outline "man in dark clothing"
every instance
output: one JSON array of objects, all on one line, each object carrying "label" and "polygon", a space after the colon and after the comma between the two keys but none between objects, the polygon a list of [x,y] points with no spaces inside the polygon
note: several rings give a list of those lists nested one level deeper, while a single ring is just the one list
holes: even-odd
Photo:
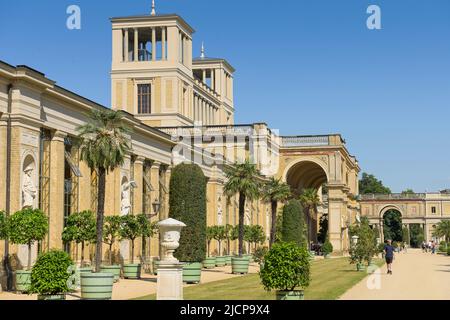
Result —
[{"label": "man in dark clothing", "polygon": [[387,240],[387,244],[386,244],[384,249],[385,253],[385,258],[387,265],[387,273],[392,275],[392,264],[394,257],[394,248],[391,244],[392,242],[391,240]]}]

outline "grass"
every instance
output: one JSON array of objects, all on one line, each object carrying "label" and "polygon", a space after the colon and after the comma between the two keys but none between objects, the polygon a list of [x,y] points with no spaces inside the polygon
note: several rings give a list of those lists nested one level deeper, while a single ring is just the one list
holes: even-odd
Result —
[{"label": "grass", "polygon": [[[310,285],[305,291],[305,300],[334,300],[338,298],[349,289],[355,285],[367,276],[367,272],[358,272],[355,265],[350,265],[348,258],[334,258],[314,261],[311,265],[311,281]],[[262,285],[258,273],[245,276],[213,282],[190,287],[184,289],[184,300],[275,300],[275,291],[269,292],[265,291]],[[151,295],[139,298],[136,300],[156,300],[156,294]],[[384,264],[383,260],[377,259],[373,262],[379,266]]]}]

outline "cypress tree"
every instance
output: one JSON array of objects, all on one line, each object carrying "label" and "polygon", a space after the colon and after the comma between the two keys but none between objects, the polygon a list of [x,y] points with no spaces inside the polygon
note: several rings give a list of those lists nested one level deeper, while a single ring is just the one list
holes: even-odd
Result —
[{"label": "cypress tree", "polygon": [[302,206],[299,200],[292,199],[284,206],[282,216],[282,242],[294,242],[298,245],[302,247],[306,247],[306,231]]},{"label": "cypress tree", "polygon": [[176,166],[172,171],[170,182],[169,201],[169,217],[180,221],[186,224],[186,227],[182,229],[179,248],[175,252],[175,257],[183,262],[199,262],[203,261],[206,255],[206,178],[198,165],[192,164],[185,164],[184,163]]}]

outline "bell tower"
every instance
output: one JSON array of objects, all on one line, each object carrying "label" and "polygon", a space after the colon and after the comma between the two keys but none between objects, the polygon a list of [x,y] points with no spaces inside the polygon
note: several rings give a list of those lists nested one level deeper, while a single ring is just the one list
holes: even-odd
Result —
[{"label": "bell tower", "polygon": [[192,125],[194,116],[193,102],[192,40],[193,28],[179,16],[175,14],[158,15],[152,3],[152,14],[112,18],[112,59],[111,76],[112,108],[116,110],[120,109],[132,114],[145,123],[151,126],[183,126]]}]

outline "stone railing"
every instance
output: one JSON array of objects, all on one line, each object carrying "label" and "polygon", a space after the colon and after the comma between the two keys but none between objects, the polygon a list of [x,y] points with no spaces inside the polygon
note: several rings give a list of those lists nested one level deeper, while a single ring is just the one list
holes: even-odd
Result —
[{"label": "stone railing", "polygon": [[301,147],[306,146],[304,147],[311,146],[326,146],[330,145],[330,140],[328,135],[319,135],[317,136],[287,136],[281,137],[281,146],[284,147]]},{"label": "stone railing", "polygon": [[187,127],[162,127],[156,128],[159,130],[169,135],[174,136],[181,134],[185,134],[187,133],[191,135],[199,134],[212,136],[213,135],[224,135],[228,134],[239,135],[251,135],[253,131],[253,125],[236,125],[232,126],[222,125],[218,125],[216,126],[201,126],[195,127],[191,126]]},{"label": "stone railing", "polygon": [[395,193],[391,194],[366,194],[360,195],[359,199],[363,201],[366,200],[408,200],[425,199],[426,195],[425,193]]}]

